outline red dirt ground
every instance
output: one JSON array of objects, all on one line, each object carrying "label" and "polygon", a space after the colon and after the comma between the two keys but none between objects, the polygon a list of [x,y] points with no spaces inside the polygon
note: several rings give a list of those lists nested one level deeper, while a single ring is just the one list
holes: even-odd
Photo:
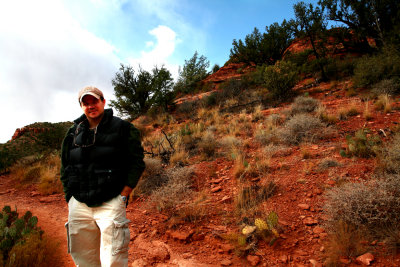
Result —
[{"label": "red dirt ground", "polygon": [[[346,134],[352,134],[363,126],[369,128],[372,134],[379,134],[383,140],[387,139],[383,133],[390,135],[392,129],[396,128],[400,118],[399,102],[394,103],[393,111],[386,114],[374,110],[371,101],[369,106],[373,116],[368,122],[361,113],[365,110],[365,104],[359,96],[347,97],[343,88],[347,86],[345,82],[335,85],[325,84],[307,89],[301,89],[321,101],[329,114],[336,114],[340,109],[356,105],[361,114],[333,124],[337,132],[332,138],[300,146],[292,146],[286,153],[273,157],[270,163],[270,171],[258,179],[273,179],[278,187],[276,194],[265,202],[265,211],[275,211],[279,217],[280,231],[281,237],[271,246],[261,243],[256,252],[252,252],[250,257],[238,257],[233,251],[233,246],[221,238],[221,234],[238,231],[239,227],[234,218],[234,197],[238,191],[236,179],[233,175],[233,161],[222,157],[212,161],[194,164],[198,189],[206,191],[209,196],[207,219],[196,223],[184,223],[171,228],[168,217],[149,208],[144,199],[136,199],[127,207],[128,217],[131,221],[131,241],[129,253],[130,266],[251,266],[258,262],[258,266],[322,266],[327,234],[323,228],[324,218],[322,211],[324,200],[324,192],[344,180],[357,182],[368,179],[376,167],[377,159],[344,158],[339,155],[339,150],[346,147]],[[28,209],[39,218],[39,224],[46,233],[60,243],[60,266],[74,266],[66,248],[66,235],[64,224],[67,219],[67,206],[62,195],[41,196],[35,191],[34,186],[22,189],[15,189],[17,184],[7,176],[0,176],[0,206],[8,205],[15,206],[22,212]],[[400,256],[382,254],[382,246],[379,242],[372,249],[372,254],[376,257],[371,266],[400,266]],[[340,165],[325,171],[317,171],[316,165],[326,158],[335,159]],[[263,111],[266,116],[272,113],[280,113],[289,106],[282,105],[282,107]],[[254,155],[258,147],[254,141],[248,147],[247,155]],[[356,266],[354,259],[342,259],[351,260],[349,264],[341,264],[347,266]],[[306,149],[309,155],[305,160],[302,155]],[[248,161],[255,162],[254,157]]]}]

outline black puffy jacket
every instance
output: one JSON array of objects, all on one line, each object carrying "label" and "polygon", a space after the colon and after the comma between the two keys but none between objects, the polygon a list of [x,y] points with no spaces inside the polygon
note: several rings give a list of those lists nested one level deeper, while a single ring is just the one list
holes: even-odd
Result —
[{"label": "black puffy jacket", "polygon": [[99,206],[104,202],[120,194],[125,185],[135,187],[144,169],[143,154],[143,149],[141,145],[139,131],[130,123],[113,116],[112,109],[106,109],[102,120],[96,129],[89,129],[88,121],[84,115],[74,121],[74,125],[69,129],[63,142],[61,160],[62,164],[61,169],[61,180],[63,184],[67,202],[72,196],[79,201],[85,203],[89,206]]}]

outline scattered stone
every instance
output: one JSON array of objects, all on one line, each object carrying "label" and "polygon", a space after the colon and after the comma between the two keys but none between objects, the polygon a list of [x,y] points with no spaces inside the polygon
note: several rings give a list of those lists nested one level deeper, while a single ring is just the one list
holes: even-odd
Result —
[{"label": "scattered stone", "polygon": [[249,262],[251,266],[256,266],[258,265],[260,261],[260,257],[252,255],[248,255],[246,258],[248,262]]},{"label": "scattered stone", "polygon": [[303,221],[304,224],[308,226],[312,226],[313,225],[318,224],[318,221],[310,217],[306,217]]},{"label": "scattered stone", "polygon": [[332,180],[330,180],[326,181],[327,184],[333,186],[337,185],[336,184],[336,182]]},{"label": "scattered stone", "polygon": [[200,241],[205,239],[205,234],[201,233],[196,233],[198,234],[193,234],[192,239],[194,241]]},{"label": "scattered stone", "polygon": [[138,259],[134,261],[131,265],[131,267],[143,267],[148,266],[148,263],[143,259]]},{"label": "scattered stone", "polygon": [[[146,257],[152,260],[153,261],[162,262],[166,261],[170,259],[170,255],[168,247],[164,242],[160,241],[155,241],[149,242],[145,236],[144,234],[140,234],[135,240],[134,242],[134,246],[141,250],[145,251],[146,255]],[[142,265],[138,265],[136,266],[140,266]],[[146,266],[148,265],[144,265],[142,266]]]},{"label": "scattered stone", "polygon": [[314,189],[313,192],[313,193],[317,195],[321,195],[323,192],[321,189],[317,188],[318,189]]},{"label": "scattered stone", "polygon": [[314,227],[313,232],[313,233],[318,234],[320,234],[326,231],[321,227],[318,226]]},{"label": "scattered stone", "polygon": [[232,197],[230,196],[225,196],[219,201],[222,203],[227,203],[232,201]]},{"label": "scattered stone", "polygon": [[228,266],[232,265],[232,261],[228,259],[225,259],[220,262],[221,266]]},{"label": "scattered stone", "polygon": [[[39,192],[34,191],[32,192],[31,193],[31,197],[35,197],[41,194],[37,193]],[[1,194],[1,193],[0,192],[0,194]]]},{"label": "scattered stone", "polygon": [[362,255],[358,257],[357,257],[356,261],[361,264],[367,265],[368,266],[370,265],[373,260],[374,262],[374,257],[371,253],[367,253]]},{"label": "scattered stone", "polygon": [[314,259],[311,259],[309,260],[312,266],[315,267],[322,267],[323,265]]},{"label": "scattered stone", "polygon": [[279,260],[283,263],[287,263],[288,261],[288,256],[287,255],[283,255],[279,257]]},{"label": "scattered stone", "polygon": [[321,246],[319,251],[322,252],[326,251],[325,250],[325,247],[323,246]]},{"label": "scattered stone", "polygon": [[218,186],[213,188],[212,187],[211,192],[214,193],[218,192],[222,190],[222,187],[220,186]]},{"label": "scattered stone", "polygon": [[216,184],[218,184],[222,182],[223,180],[223,178],[219,178],[221,179],[212,180],[211,183]]},{"label": "scattered stone", "polygon": [[298,204],[298,207],[304,210],[309,210],[310,209],[310,205],[306,204]]},{"label": "scattered stone", "polygon": [[8,189],[8,190],[0,192],[0,195],[11,193],[14,193],[15,191],[15,189]]},{"label": "scattered stone", "polygon": [[346,264],[350,264],[351,263],[351,259],[350,259],[346,257],[341,257],[339,260],[340,263]]},{"label": "scattered stone", "polygon": [[190,232],[186,232],[172,231],[174,232],[170,232],[169,235],[174,239],[176,239],[182,241],[187,241],[189,238],[191,234]]},{"label": "scattered stone", "polygon": [[44,203],[50,203],[54,201],[54,198],[50,197],[41,197],[43,198],[39,198],[39,202]]},{"label": "scattered stone", "polygon": [[231,253],[234,249],[234,247],[230,244],[221,244],[220,247],[224,252]]},{"label": "scattered stone", "polygon": [[299,249],[300,250],[296,250],[295,253],[296,255],[303,256],[308,256],[308,253],[304,251]]}]

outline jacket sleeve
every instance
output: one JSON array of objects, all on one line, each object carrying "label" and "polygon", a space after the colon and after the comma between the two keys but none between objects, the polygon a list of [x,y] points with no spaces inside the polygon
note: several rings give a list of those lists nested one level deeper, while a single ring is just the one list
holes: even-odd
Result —
[{"label": "jacket sleeve", "polygon": [[62,183],[66,201],[68,202],[71,197],[70,193],[68,189],[68,178],[65,174],[65,170],[69,164],[68,154],[70,149],[72,145],[72,139],[73,139],[71,134],[73,131],[73,125],[68,131],[62,143],[61,150],[61,159],[60,178]]},{"label": "jacket sleeve", "polygon": [[144,152],[143,148],[141,144],[141,139],[139,130],[130,123],[129,130],[128,140],[127,163],[128,174],[127,181],[126,185],[132,188],[135,188],[145,168],[144,157]]}]

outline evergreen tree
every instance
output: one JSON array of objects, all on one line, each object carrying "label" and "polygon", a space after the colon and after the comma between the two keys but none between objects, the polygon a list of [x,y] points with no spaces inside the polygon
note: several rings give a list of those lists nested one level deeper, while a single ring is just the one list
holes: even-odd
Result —
[{"label": "evergreen tree", "polygon": [[116,100],[111,100],[110,106],[115,108],[120,114],[122,116],[132,119],[146,113],[152,106],[160,106],[167,110],[169,104],[173,101],[173,96],[172,92],[173,80],[170,72],[166,68],[162,67],[160,68],[154,67],[151,73],[139,67],[137,74],[132,67],[121,64],[122,65],[112,81],[116,98]]},{"label": "evergreen tree", "polygon": [[177,82],[175,85],[174,90],[175,92],[190,93],[195,90],[198,83],[205,78],[208,74],[207,68],[208,68],[210,64],[206,57],[202,55],[200,57],[197,51],[193,55],[189,60],[185,60],[185,65],[184,63],[183,69],[179,69],[179,77]]}]

